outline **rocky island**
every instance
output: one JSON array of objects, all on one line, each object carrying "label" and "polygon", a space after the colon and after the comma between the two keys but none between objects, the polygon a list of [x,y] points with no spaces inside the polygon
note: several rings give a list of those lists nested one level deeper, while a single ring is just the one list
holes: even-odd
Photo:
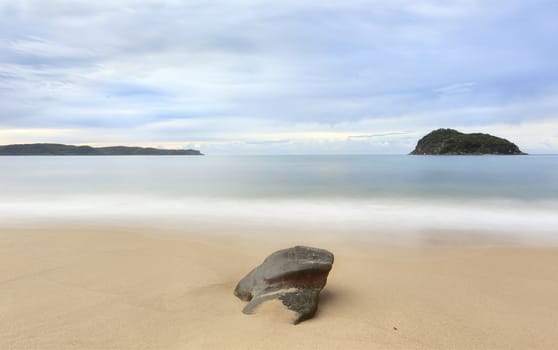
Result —
[{"label": "rocky island", "polygon": [[200,151],[191,149],[175,149],[171,150],[152,148],[119,146],[103,147],[79,146],[59,144],[49,143],[37,143],[33,144],[16,144],[0,146],[0,156],[33,156],[37,155],[44,156],[105,156],[132,155],[203,155]]},{"label": "rocky island", "polygon": [[419,140],[415,149],[409,154],[414,155],[524,155],[517,145],[505,139],[487,134],[477,133],[465,134],[453,129],[444,129],[442,128],[431,132]]}]

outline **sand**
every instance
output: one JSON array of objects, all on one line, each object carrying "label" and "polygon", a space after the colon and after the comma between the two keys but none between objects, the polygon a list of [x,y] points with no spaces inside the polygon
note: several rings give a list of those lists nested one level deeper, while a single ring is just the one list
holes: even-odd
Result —
[{"label": "sand", "polygon": [[[229,231],[198,227],[157,230],[130,225],[67,224],[0,226],[0,349],[366,349],[558,349],[558,248],[477,241],[427,240],[411,244],[399,244],[306,236],[268,239],[238,235]],[[255,316],[241,314],[244,303],[233,296],[232,292],[237,281],[271,252],[297,243],[310,244],[335,252],[335,264],[322,295],[319,311],[315,318],[293,327],[288,321],[291,315],[279,305],[272,303],[263,306]]]}]

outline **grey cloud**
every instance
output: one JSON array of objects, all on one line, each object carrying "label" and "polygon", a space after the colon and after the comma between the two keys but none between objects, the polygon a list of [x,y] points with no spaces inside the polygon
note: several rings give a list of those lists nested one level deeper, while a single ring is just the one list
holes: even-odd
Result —
[{"label": "grey cloud", "polygon": [[[268,4],[253,0],[231,1],[122,1],[114,2],[30,0],[0,4],[0,127],[100,128],[142,130],[146,139],[176,139],[190,135],[207,139],[226,138],[242,139],[243,127],[253,133],[266,131],[274,122],[286,126],[320,124],[337,130],[345,123],[374,120],[385,128],[356,131],[354,136],[369,135],[369,131],[414,130],[432,126],[514,124],[552,117],[555,106],[547,102],[558,93],[557,47],[556,6],[551,2],[453,0],[449,2],[426,0],[417,2],[348,0],[313,3],[290,0]],[[163,128],[164,122],[206,120],[193,127]],[[278,143],[274,147],[296,147],[293,143]],[[513,110],[510,106],[529,106]]]},{"label": "grey cloud", "polygon": [[261,140],[249,141],[245,141],[246,144],[255,145],[260,145],[279,144],[284,144],[292,142],[292,141],[287,139],[287,140],[281,139],[283,140]]},{"label": "grey cloud", "polygon": [[364,140],[374,138],[390,136],[397,136],[406,135],[410,134],[410,132],[402,131],[400,132],[390,132],[378,133],[370,134],[356,135],[352,135],[348,136],[349,141],[350,140]]},{"label": "grey cloud", "polygon": [[439,94],[442,95],[452,95],[463,94],[468,93],[472,91],[476,84],[477,83],[471,82],[468,82],[464,83],[459,83],[453,84],[446,86],[440,88],[434,89],[434,92]]}]

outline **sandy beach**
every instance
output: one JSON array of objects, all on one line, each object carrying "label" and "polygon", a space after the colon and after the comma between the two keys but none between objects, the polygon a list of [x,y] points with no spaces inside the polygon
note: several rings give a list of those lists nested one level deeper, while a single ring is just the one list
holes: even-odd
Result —
[{"label": "sandy beach", "polygon": [[[296,231],[282,239],[239,235],[214,227],[170,228],[159,230],[124,224],[69,224],[31,224],[0,228],[0,349],[7,349],[309,349],[472,349],[552,349],[558,345],[558,248],[488,242],[481,240],[459,241],[432,239],[405,245],[316,237],[304,233],[298,239]],[[289,314],[276,304],[264,305],[255,316],[241,314],[244,303],[233,296],[232,291],[238,280],[273,251],[294,244],[305,244],[332,250],[336,259],[315,318],[295,326],[289,323]]]}]

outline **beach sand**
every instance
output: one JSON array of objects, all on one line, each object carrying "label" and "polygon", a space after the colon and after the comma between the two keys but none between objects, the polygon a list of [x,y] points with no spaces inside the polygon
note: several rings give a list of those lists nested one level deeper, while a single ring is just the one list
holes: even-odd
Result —
[{"label": "beach sand", "polygon": [[[31,224],[0,228],[0,349],[363,349],[558,349],[558,248],[493,242],[480,239],[446,240],[442,234],[408,244],[320,237],[306,233],[298,240],[296,231],[280,239],[269,233],[242,236],[222,226],[156,229],[123,224]],[[296,244],[304,244],[332,250],[335,260],[315,318],[295,326],[289,323],[289,313],[273,302],[263,306],[255,316],[240,313],[245,303],[234,297],[233,290],[238,280],[274,251]]]}]

